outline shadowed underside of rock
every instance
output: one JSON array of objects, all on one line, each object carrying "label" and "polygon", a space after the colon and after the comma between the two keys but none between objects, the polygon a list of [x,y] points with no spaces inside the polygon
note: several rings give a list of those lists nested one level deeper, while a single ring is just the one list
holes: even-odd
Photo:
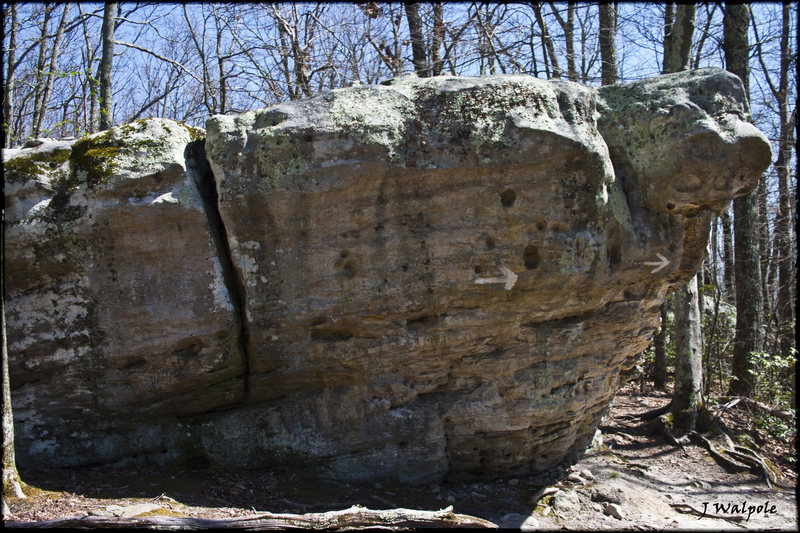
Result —
[{"label": "shadowed underside of rock", "polygon": [[[448,476],[497,476],[543,469],[586,447],[613,395],[626,359],[645,349],[658,325],[658,309],[668,289],[692,276],[705,255],[710,216],[753,187],[771,157],[768,143],[750,123],[740,81],[721,70],[702,70],[601,89],[524,77],[399,79],[386,86],[354,87],[235,116],[210,117],[204,149],[181,125],[155,118],[74,143],[53,143],[5,154],[5,167],[16,171],[8,202],[8,323],[20,462],[41,465],[137,460],[198,459],[231,466],[307,465],[336,478],[424,483]],[[124,128],[141,128],[138,138]]]}]

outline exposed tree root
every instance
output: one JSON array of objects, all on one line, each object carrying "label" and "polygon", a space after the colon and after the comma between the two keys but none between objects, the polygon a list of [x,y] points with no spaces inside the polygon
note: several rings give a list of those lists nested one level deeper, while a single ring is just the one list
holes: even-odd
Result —
[{"label": "exposed tree root", "polygon": [[627,420],[643,420],[647,421],[652,420],[656,418],[669,412],[671,407],[671,402],[663,406],[646,412],[641,414],[628,415],[624,416],[620,416],[620,419]]},{"label": "exposed tree root", "polygon": [[721,420],[709,413],[708,418],[718,432],[725,438],[728,448],[725,452],[730,456],[735,458],[742,462],[751,466],[757,475],[761,475],[770,489],[772,485],[778,479],[776,474],[766,463],[762,456],[754,450],[745,446],[735,444],[730,436],[731,430]]},{"label": "exposed tree root", "polygon": [[669,418],[668,414],[662,414],[649,423],[652,427],[663,435],[669,443],[676,447],[680,447],[686,456],[686,452],[684,446],[687,440],[686,436],[679,438],[675,437],[670,428]]},{"label": "exposed tree root", "polygon": [[719,433],[723,436],[729,447],[716,449],[709,440],[695,431],[690,432],[690,436],[706,449],[715,461],[727,471],[732,473],[748,471],[761,478],[770,489],[778,476],[766,464],[763,458],[752,449],[734,444],[723,423],[710,415],[710,420]]},{"label": "exposed tree root", "polygon": [[[690,430],[682,437],[676,438],[671,429],[672,425],[671,421],[679,414],[672,411],[671,401],[668,405],[634,416],[639,419],[649,420],[652,427],[664,436],[667,441],[674,446],[679,447],[686,454],[684,446],[690,438],[706,449],[715,461],[729,473],[749,472],[760,477],[770,489],[777,478],[775,473],[757,452],[747,447],[734,444],[731,434],[723,422],[716,417],[707,409],[700,407],[697,414],[693,418],[697,423],[722,435],[728,447],[718,449],[705,437],[696,431],[693,422],[689,425]],[[738,398],[742,401],[753,402],[745,398]],[[765,412],[770,412],[768,408],[764,408]],[[759,408],[767,407],[759,404]]]},{"label": "exposed tree root", "polygon": [[687,514],[692,514],[701,517],[714,518],[734,522],[740,522],[746,519],[740,516],[720,515],[701,511],[688,504],[682,503],[678,503],[676,504],[668,504],[674,509],[679,512]]},{"label": "exposed tree root", "polygon": [[729,473],[742,473],[740,472],[750,471],[750,467],[736,462],[735,460],[728,458],[715,448],[711,442],[703,436],[696,432],[691,432],[690,436],[703,447],[705,448],[716,462]]}]

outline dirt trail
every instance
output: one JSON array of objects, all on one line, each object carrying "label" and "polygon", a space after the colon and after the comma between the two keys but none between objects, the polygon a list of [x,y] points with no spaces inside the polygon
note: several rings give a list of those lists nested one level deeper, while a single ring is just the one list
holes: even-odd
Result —
[{"label": "dirt trail", "polygon": [[730,474],[717,465],[703,449],[693,444],[682,449],[671,446],[657,433],[652,433],[641,420],[627,420],[624,416],[646,412],[670,401],[664,393],[639,394],[629,387],[618,393],[610,416],[601,427],[603,445],[569,469],[574,473],[589,471],[594,479],[590,481],[560,481],[556,485],[564,489],[548,502],[550,509],[539,507],[533,514],[539,527],[577,529],[750,529],[797,530],[795,483],[788,477],[780,478],[779,483],[784,486],[770,489],[756,476],[749,474]]},{"label": "dirt trail", "polygon": [[358,505],[374,509],[401,508],[435,510],[452,506],[455,512],[482,518],[504,527],[528,529],[751,529],[796,530],[798,525],[795,493],[796,477],[782,477],[777,488],[770,489],[752,474],[728,474],[711,459],[703,449],[692,444],[682,449],[669,446],[660,435],[651,433],[644,422],[624,418],[665,404],[669,398],[665,393],[639,394],[631,385],[619,391],[610,415],[600,428],[603,443],[577,463],[540,474],[488,482],[455,482],[419,488],[397,488],[378,484],[352,485],[306,480],[301,475],[275,471],[246,472],[76,469],[22,473],[25,480],[37,488],[28,500],[11,502],[12,521],[30,522],[85,515],[117,517],[158,515],[215,519],[255,515],[259,512],[305,513],[339,510]]}]

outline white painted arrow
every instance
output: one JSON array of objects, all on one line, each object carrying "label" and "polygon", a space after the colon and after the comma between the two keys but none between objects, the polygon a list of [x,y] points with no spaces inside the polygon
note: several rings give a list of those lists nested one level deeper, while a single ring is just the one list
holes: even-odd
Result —
[{"label": "white painted arrow", "polygon": [[474,283],[481,284],[487,284],[504,283],[505,290],[511,290],[517,281],[518,277],[515,273],[506,267],[501,267],[504,277],[482,278],[477,278]]},{"label": "white painted arrow", "polygon": [[657,262],[643,262],[644,265],[657,266],[657,268],[653,269],[650,273],[656,273],[662,269],[670,263],[670,261],[660,253],[656,253],[657,257],[661,260]]}]

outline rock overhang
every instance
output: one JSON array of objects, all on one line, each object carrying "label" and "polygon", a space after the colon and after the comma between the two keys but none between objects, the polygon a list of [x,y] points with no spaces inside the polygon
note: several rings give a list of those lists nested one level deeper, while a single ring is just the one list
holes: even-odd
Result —
[{"label": "rock overhang", "polygon": [[676,73],[617,86],[608,86],[600,89],[602,113],[598,126],[610,150],[617,174],[622,179],[633,201],[641,203],[653,211],[667,213],[691,213],[707,209],[717,213],[727,208],[732,198],[753,190],[760,174],[771,162],[771,148],[765,136],[750,123],[749,105],[741,82],[735,75],[718,69],[700,69],[695,71]]}]

